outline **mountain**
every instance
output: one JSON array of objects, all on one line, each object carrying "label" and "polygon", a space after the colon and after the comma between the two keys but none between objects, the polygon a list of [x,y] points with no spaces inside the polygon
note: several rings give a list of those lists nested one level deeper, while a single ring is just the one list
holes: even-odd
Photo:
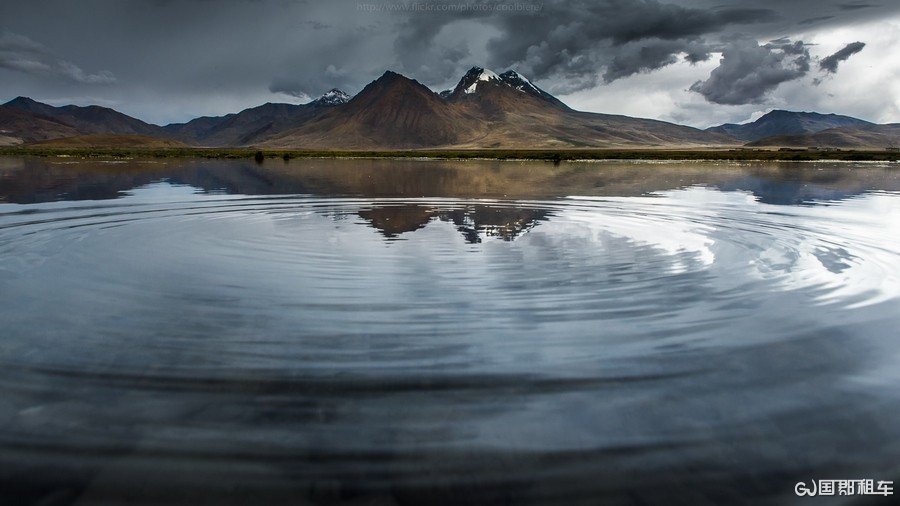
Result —
[{"label": "mountain", "polygon": [[725,124],[709,128],[707,131],[717,133],[727,134],[744,141],[755,141],[763,138],[780,135],[809,134],[832,128],[845,127],[858,127],[874,125],[872,123],[852,117],[833,114],[823,114],[812,112],[798,112],[782,110],[773,110],[751,123],[739,124]]},{"label": "mountain", "polygon": [[724,145],[736,143],[733,138],[666,122],[622,116],[575,111],[516,72],[510,71],[498,75],[475,66],[463,78],[448,98],[449,103],[466,111],[482,129],[470,128],[474,134],[457,148],[502,148],[507,147],[524,148],[635,147],[639,146],[656,147]]},{"label": "mountain", "polygon": [[499,74],[480,67],[472,67],[451,91],[437,94],[418,82],[393,72],[387,72],[345,105],[339,106],[308,122],[273,137],[259,145],[274,148],[349,149],[470,148],[515,148],[679,146],[735,145],[735,140],[729,136],[659,121],[575,111],[513,70]]},{"label": "mountain", "polygon": [[3,104],[0,108],[0,145],[14,145],[34,141],[78,135],[78,131],[71,126],[60,122],[52,118]]},{"label": "mountain", "polygon": [[435,147],[455,144],[467,135],[468,121],[459,111],[452,108],[437,94],[418,82],[388,70],[379,78],[368,85],[347,103],[334,108],[296,128],[276,136],[262,145],[269,147],[294,148],[377,149]]},{"label": "mountain", "polygon": [[900,147],[900,124],[893,124],[877,125],[871,124],[862,126],[833,128],[809,134],[771,136],[749,143],[748,146],[773,147],[828,147],[850,149],[877,149],[896,148]]},{"label": "mountain", "polygon": [[510,70],[499,75],[501,81],[510,86],[518,91],[541,98],[565,110],[569,110],[569,107],[555,97],[536,86],[523,76],[512,70]]},{"label": "mountain", "polygon": [[[168,137],[167,133],[159,126],[153,125],[124,114],[113,109],[94,105],[84,106],[69,105],[56,107],[36,101],[26,97],[17,97],[2,106],[29,113],[35,118],[49,119],[57,123],[71,127],[74,131],[74,135],[105,134],[140,135],[159,137]],[[56,137],[56,128],[47,131],[41,130],[32,131],[27,137],[35,138],[39,137],[48,138]]]},{"label": "mountain", "polygon": [[449,100],[463,100],[468,96],[477,95],[485,90],[498,87],[505,90],[514,90],[522,94],[538,98],[564,110],[571,110],[566,105],[555,97],[534,85],[526,78],[514,71],[510,70],[499,75],[490,70],[475,66],[464,75],[455,88],[443,97]]},{"label": "mountain", "polygon": [[333,88],[317,99],[309,103],[316,106],[332,106],[341,105],[348,102],[352,97],[339,89]]},{"label": "mountain", "polygon": [[447,98],[458,97],[465,95],[472,94],[477,92],[479,83],[487,83],[499,84],[503,83],[499,76],[491,70],[487,70],[480,67],[473,67],[464,75]]},{"label": "mountain", "polygon": [[[146,146],[152,144],[146,137],[211,147],[246,146],[286,149],[430,149],[660,148],[734,146],[748,141],[767,146],[814,146],[882,148],[896,146],[896,125],[877,125],[848,116],[775,110],[748,124],[725,124],[705,130],[649,119],[576,111],[514,70],[497,73],[482,67],[472,67],[454,87],[439,94],[414,80],[388,70],[353,98],[335,88],[306,104],[269,103],[224,116],[197,118],[185,123],[155,126],[103,106],[51,106],[22,96],[0,106],[0,146],[72,137],[75,144],[104,142],[119,145],[130,140]],[[90,137],[98,135],[142,136],[117,139]]]},{"label": "mountain", "polygon": [[298,126],[319,115],[332,107],[347,103],[350,99],[349,95],[337,89],[332,89],[317,99],[305,104],[269,103],[220,117],[200,117],[185,123],[167,125],[163,127],[168,134],[184,141],[205,146],[242,146],[251,145],[265,140],[281,132]]}]

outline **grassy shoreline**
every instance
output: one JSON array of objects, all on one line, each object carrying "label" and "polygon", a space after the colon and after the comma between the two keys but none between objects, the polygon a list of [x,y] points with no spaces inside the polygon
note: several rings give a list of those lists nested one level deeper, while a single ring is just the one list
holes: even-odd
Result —
[{"label": "grassy shoreline", "polygon": [[56,157],[65,156],[91,158],[195,158],[222,159],[268,159],[281,158],[286,160],[301,158],[424,158],[453,160],[472,159],[564,161],[569,160],[699,160],[744,161],[806,161],[827,160],[850,161],[900,161],[900,154],[896,151],[874,150],[827,150],[723,149],[619,149],[511,150],[489,149],[457,150],[392,150],[374,151],[334,150],[260,150],[248,148],[154,148],[150,149],[134,148],[105,148],[13,146],[0,148],[0,156],[29,156]]}]

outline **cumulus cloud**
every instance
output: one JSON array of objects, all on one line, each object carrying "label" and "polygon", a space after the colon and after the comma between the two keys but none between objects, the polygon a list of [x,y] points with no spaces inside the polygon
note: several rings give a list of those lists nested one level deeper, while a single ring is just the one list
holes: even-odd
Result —
[{"label": "cumulus cloud", "polygon": [[851,56],[861,51],[865,47],[865,43],[856,41],[848,44],[843,48],[836,52],[822,59],[819,63],[819,67],[826,72],[836,73],[838,65],[841,61],[845,61]]},{"label": "cumulus cloud", "polygon": [[779,39],[763,45],[752,39],[735,39],[723,49],[719,66],[713,70],[707,80],[695,82],[689,89],[704,96],[707,100],[718,104],[737,105],[762,102],[768,93],[782,83],[802,77],[808,73],[810,68],[810,56],[806,45],[801,41],[791,41],[787,39]]},{"label": "cumulus cloud", "polygon": [[[866,4],[830,5],[815,12],[813,2],[796,2],[782,6],[769,2],[715,3],[696,0],[640,0],[561,1],[547,0],[539,11],[512,13],[489,9],[470,10],[462,12],[408,12],[402,15],[394,46],[401,64],[399,69],[427,83],[442,83],[473,65],[484,65],[498,70],[513,68],[539,82],[552,93],[566,95],[640,74],[652,73],[683,60],[693,64],[709,60],[712,53],[727,53],[727,63],[706,81],[698,82],[691,89],[712,102],[723,104],[761,103],[781,82],[797,79],[809,73],[810,57],[805,44],[782,39],[761,45],[752,41],[754,32],[767,33],[774,27],[835,23],[840,12],[880,10]],[[480,26],[479,30],[492,29],[497,33],[488,39],[483,49],[442,45],[441,37],[449,28],[458,31],[464,26]],[[733,42],[737,33],[749,33],[745,43]],[[810,12],[822,13],[815,17],[808,17]]]},{"label": "cumulus cloud", "polygon": [[75,64],[56,57],[44,46],[23,35],[7,32],[3,32],[0,36],[0,68],[8,69],[27,74],[60,77],[74,82],[88,84],[109,84],[116,81],[115,77],[110,71],[103,71],[93,74],[85,72]]},{"label": "cumulus cloud", "polygon": [[558,5],[548,10],[548,15],[526,20],[526,30],[518,29],[519,20],[508,18],[502,19],[503,36],[496,38],[489,47],[496,62],[510,61],[538,79],[557,77],[564,79],[580,78],[604,70],[603,81],[607,83],[641,72],[652,71],[674,63],[680,53],[704,55],[710,51],[701,36],[714,33],[731,24],[750,24],[771,19],[773,12],[763,9],[733,9],[706,10],[653,1],[635,2],[610,0],[603,2],[577,4],[573,7]]},{"label": "cumulus cloud", "polygon": [[[676,62],[680,54],[688,54],[691,61],[702,61],[708,57],[711,47],[704,37],[734,25],[745,26],[774,20],[778,16],[770,9],[734,7],[701,8],[656,1],[601,0],[597,1],[546,1],[539,11],[512,12],[493,9],[469,10],[457,13],[409,13],[400,27],[395,45],[404,68],[426,81],[439,81],[471,64],[483,64],[500,69],[514,67],[535,79],[552,79],[562,82],[560,87],[551,87],[553,92],[570,92],[599,84],[599,76],[607,83],[638,73],[652,71]],[[441,51],[447,52],[437,40],[444,28],[465,19],[497,32],[487,41],[485,61],[472,61],[470,52],[459,53],[459,62],[451,58],[439,58]]]},{"label": "cumulus cloud", "polygon": [[659,39],[653,39],[627,43],[619,47],[611,61],[606,65],[606,69],[602,77],[604,82],[609,83],[642,72],[650,72],[677,62],[680,54],[684,54],[684,59],[691,63],[709,60],[711,46],[698,41],[685,41],[681,40],[671,41]]}]

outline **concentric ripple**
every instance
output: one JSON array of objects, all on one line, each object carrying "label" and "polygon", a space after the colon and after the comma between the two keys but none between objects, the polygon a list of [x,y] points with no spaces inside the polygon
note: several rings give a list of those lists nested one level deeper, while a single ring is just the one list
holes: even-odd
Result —
[{"label": "concentric ripple", "polygon": [[527,200],[197,194],[193,187],[162,181],[142,186],[115,200],[0,205],[0,466],[3,480],[22,498],[71,497],[72,501],[121,500],[135,481],[150,487],[153,500],[306,499],[323,502],[377,499],[402,503],[469,498],[476,502],[589,502],[598,498],[664,500],[674,491],[696,504],[711,486],[724,499],[790,497],[793,477],[833,469],[845,476],[890,479],[900,472],[896,360],[900,302],[900,195],[885,191],[800,206],[767,205],[748,192],[693,186],[632,197],[573,197]]}]

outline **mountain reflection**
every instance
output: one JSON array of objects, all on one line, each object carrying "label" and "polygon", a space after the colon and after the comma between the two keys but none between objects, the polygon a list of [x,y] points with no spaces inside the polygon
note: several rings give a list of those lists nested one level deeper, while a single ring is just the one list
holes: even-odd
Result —
[{"label": "mountain reflection", "polygon": [[386,238],[394,239],[405,233],[423,228],[433,220],[438,220],[453,223],[468,243],[476,244],[482,242],[482,236],[499,238],[505,241],[511,241],[532,228],[549,216],[549,211],[540,209],[515,208],[476,204],[460,209],[442,210],[420,205],[403,205],[377,206],[359,211],[357,215],[381,232]]},{"label": "mountain reflection", "polygon": [[376,207],[371,209],[359,211],[358,215],[388,238],[395,238],[404,233],[414,231],[422,228],[434,218],[435,212],[426,207],[415,205],[406,205],[402,206]]},{"label": "mountain reflection", "polygon": [[[0,157],[0,202],[27,204],[52,201],[115,199],[136,188],[160,181],[197,188],[199,192],[250,195],[312,194],[310,195],[408,198],[431,197],[513,199],[554,198],[569,196],[636,196],[694,186],[714,187],[724,191],[746,191],[762,202],[780,205],[808,204],[823,200],[840,200],[874,190],[900,191],[900,175],[888,165],[833,163],[735,163],[687,162],[653,163],[609,161],[605,162],[572,162],[555,165],[547,162],[479,160],[301,159],[284,162],[270,160],[261,165],[241,160],[108,160],[20,157]],[[405,231],[403,224],[384,226],[387,233],[396,235]],[[411,211],[397,220],[416,222],[421,210]],[[466,219],[446,217],[462,228]]]}]

